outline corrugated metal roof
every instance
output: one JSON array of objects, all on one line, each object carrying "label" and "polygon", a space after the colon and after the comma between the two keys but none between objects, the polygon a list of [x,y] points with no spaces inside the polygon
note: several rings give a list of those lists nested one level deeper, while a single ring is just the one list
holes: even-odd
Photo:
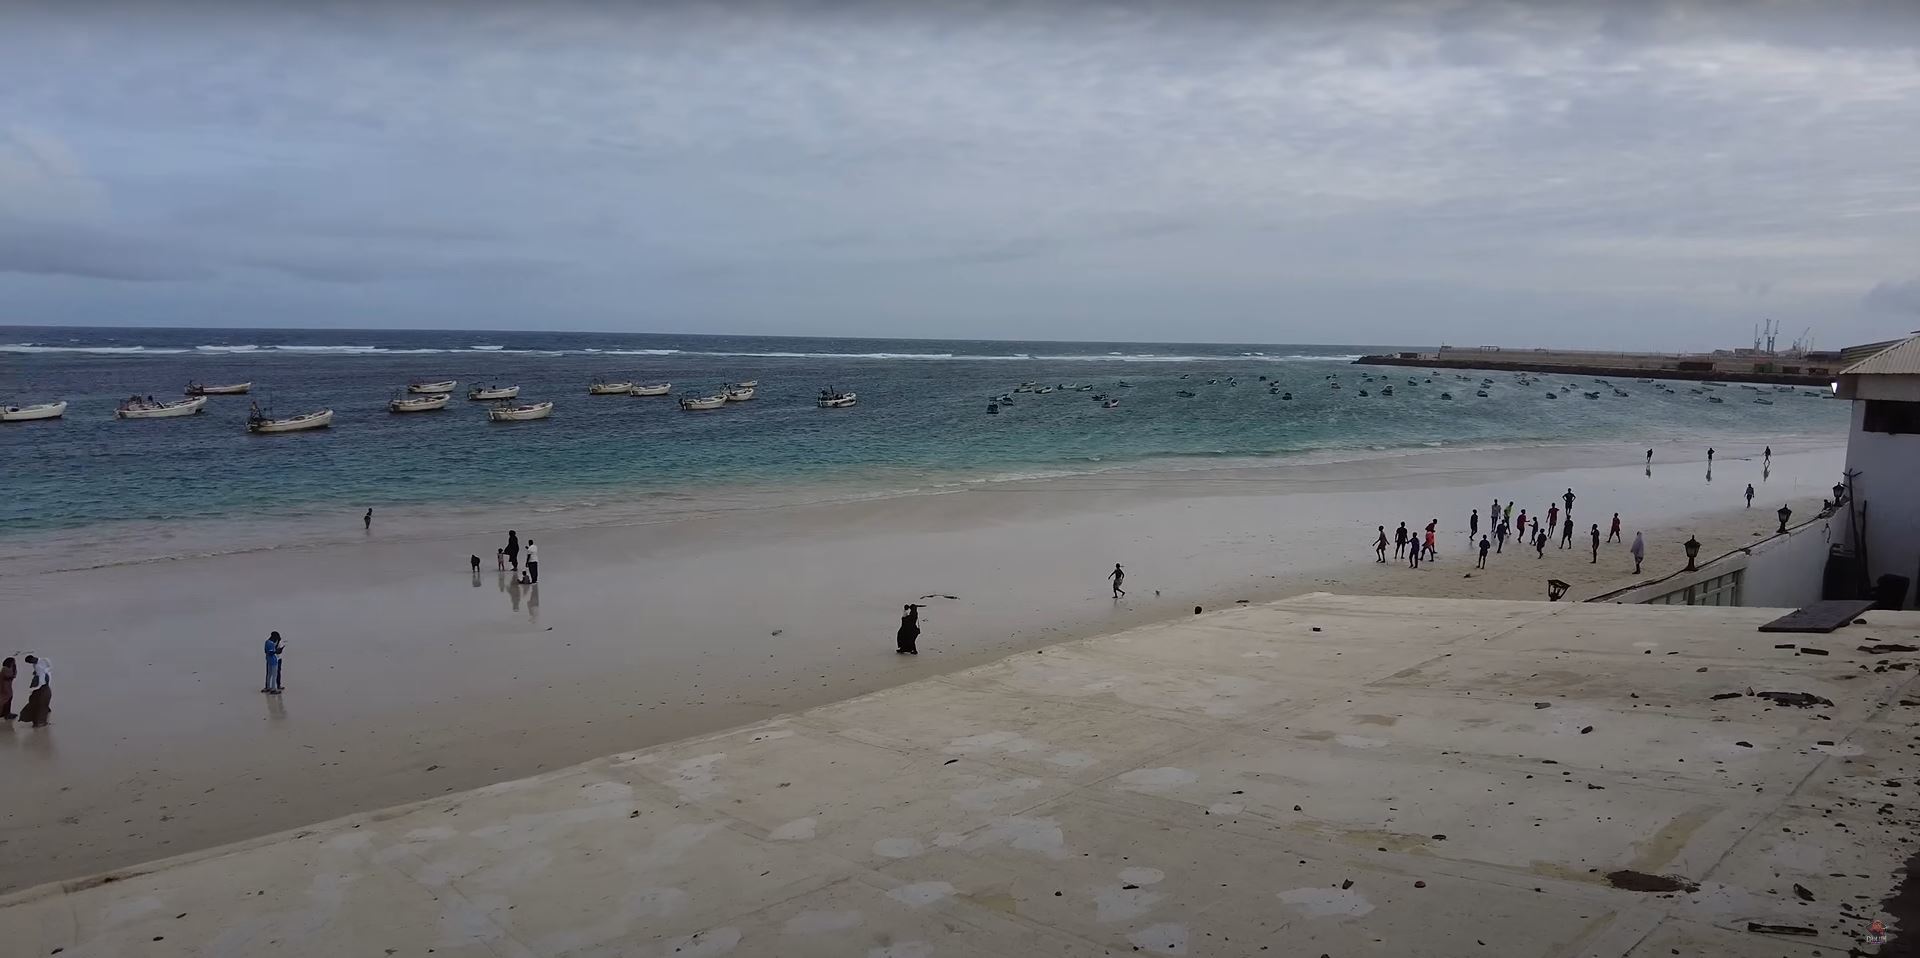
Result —
[{"label": "corrugated metal roof", "polygon": [[1915,336],[1842,370],[1840,375],[1920,375],[1920,336]]}]

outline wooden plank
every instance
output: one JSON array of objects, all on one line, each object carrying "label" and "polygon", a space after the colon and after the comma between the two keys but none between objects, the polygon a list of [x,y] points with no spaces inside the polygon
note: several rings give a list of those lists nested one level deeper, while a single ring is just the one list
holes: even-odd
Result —
[{"label": "wooden plank", "polygon": [[1794,611],[1760,626],[1758,630],[1762,632],[1829,633],[1849,624],[1856,618],[1873,607],[1873,600],[1823,600]]}]

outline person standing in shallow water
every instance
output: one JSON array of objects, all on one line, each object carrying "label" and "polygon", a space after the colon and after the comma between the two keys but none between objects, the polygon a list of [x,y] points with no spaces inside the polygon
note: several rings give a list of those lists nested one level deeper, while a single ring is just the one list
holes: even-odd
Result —
[{"label": "person standing in shallow water", "polygon": [[1383,564],[1387,562],[1386,553],[1388,542],[1388,538],[1383,525],[1378,527],[1378,536],[1374,544],[1377,557],[1376,562]]},{"label": "person standing in shallow water", "polygon": [[1770,465],[1771,454],[1771,450],[1770,446],[1766,446],[1763,452],[1763,467]]},{"label": "person standing in shallow water", "polygon": [[1650,467],[1653,456],[1653,451],[1651,448],[1646,451],[1646,464]]},{"label": "person standing in shallow water", "polygon": [[1592,524],[1590,533],[1592,550],[1592,564],[1597,564],[1597,559],[1599,548],[1601,544],[1601,532],[1597,524]]},{"label": "person standing in shallow water", "polygon": [[919,605],[906,603],[897,634],[897,654],[908,654],[917,655],[917,639],[920,633],[918,622]]},{"label": "person standing in shallow water", "polygon": [[1715,448],[1710,447],[1707,452],[1707,461],[1710,468],[1714,460],[1715,454]]},{"label": "person standing in shallow water", "polygon": [[506,545],[502,551],[508,562],[511,569],[517,572],[519,568],[519,553],[520,549],[517,531],[510,529]]},{"label": "person standing in shallow water", "polygon": [[369,507],[363,517],[363,528],[369,532],[373,515],[373,509]]},{"label": "person standing in shallow water", "polygon": [[1642,533],[1637,531],[1636,537],[1629,550],[1635,562],[1634,573],[1639,575],[1644,558],[1645,548]]},{"label": "person standing in shallow water", "polygon": [[1755,488],[1750,482],[1746,487],[1745,494],[1746,508],[1750,509],[1753,500],[1755,496]]},{"label": "person standing in shallow water", "polygon": [[1126,595],[1123,585],[1125,574],[1120,563],[1116,563],[1113,570],[1108,577],[1111,581],[1113,597],[1118,598]]}]

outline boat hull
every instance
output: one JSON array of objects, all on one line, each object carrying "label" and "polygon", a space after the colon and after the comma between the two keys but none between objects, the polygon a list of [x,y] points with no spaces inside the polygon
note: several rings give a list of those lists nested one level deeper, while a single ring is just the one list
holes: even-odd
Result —
[{"label": "boat hull", "polygon": [[627,394],[633,389],[634,384],[630,382],[620,382],[616,383],[594,383],[589,386],[589,395],[618,395]]},{"label": "boat hull", "polygon": [[256,420],[249,423],[248,428],[250,432],[262,434],[288,433],[326,428],[330,425],[334,412],[329,409],[301,416],[278,420]]},{"label": "boat hull", "polygon": [[409,399],[393,399],[388,404],[390,412],[398,414],[432,411],[444,409],[451,398],[447,393],[438,395]]},{"label": "boat hull", "polygon": [[207,386],[189,386],[185,391],[185,396],[236,395],[249,394],[252,382],[245,383]]},{"label": "boat hull", "polygon": [[418,395],[434,395],[452,393],[457,386],[457,381],[443,381],[431,383],[413,383],[408,385],[408,393]]},{"label": "boat hull", "polygon": [[749,401],[753,399],[755,395],[755,388],[747,387],[749,388],[737,388],[728,390],[724,395],[725,400],[729,402],[740,402]]},{"label": "boat hull", "polygon": [[671,390],[671,383],[664,384],[644,385],[634,385],[629,391],[630,396],[638,397],[667,396]]},{"label": "boat hull", "polygon": [[194,415],[203,411],[207,401],[204,396],[172,402],[121,408],[116,411],[116,418],[125,419],[141,419],[170,418]]},{"label": "boat hull", "polygon": [[552,414],[553,405],[550,401],[525,406],[488,409],[489,420],[493,422],[509,422],[530,421],[548,418]]},{"label": "boat hull", "polygon": [[62,418],[67,407],[67,402],[60,402],[21,406],[0,407],[0,421],[12,422],[19,421],[29,421]]},{"label": "boat hull", "polygon": [[725,396],[718,396],[696,399],[681,399],[680,406],[684,411],[704,411],[718,409],[726,405],[727,400]]},{"label": "boat hull", "polygon": [[506,400],[517,398],[521,388],[517,386],[488,389],[475,388],[469,391],[467,395],[468,400],[473,401]]}]

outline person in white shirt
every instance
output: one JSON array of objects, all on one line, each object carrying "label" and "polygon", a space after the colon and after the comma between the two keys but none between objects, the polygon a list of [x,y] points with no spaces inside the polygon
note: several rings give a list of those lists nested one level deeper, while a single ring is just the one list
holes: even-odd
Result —
[{"label": "person in white shirt", "polygon": [[524,559],[525,565],[528,575],[527,581],[531,584],[537,584],[539,564],[537,547],[530,537],[526,544]]},{"label": "person in white shirt", "polygon": [[36,655],[30,654],[25,657],[25,663],[31,667],[30,692],[26,707],[20,712],[20,719],[31,722],[33,727],[44,727],[49,723],[51,708],[51,665]]}]

